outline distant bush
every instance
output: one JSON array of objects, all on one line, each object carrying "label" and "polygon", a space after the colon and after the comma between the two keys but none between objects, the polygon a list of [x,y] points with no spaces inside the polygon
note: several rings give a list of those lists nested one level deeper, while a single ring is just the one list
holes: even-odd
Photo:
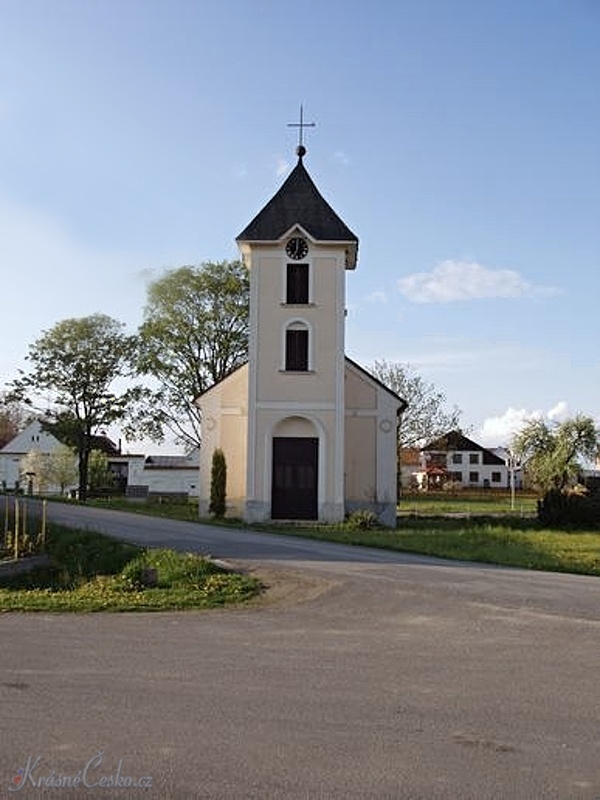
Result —
[{"label": "distant bush", "polygon": [[545,494],[542,500],[538,500],[538,520],[545,525],[557,525],[571,527],[587,527],[600,528],[600,495],[594,494],[588,496],[575,493],[566,493],[552,488]]}]

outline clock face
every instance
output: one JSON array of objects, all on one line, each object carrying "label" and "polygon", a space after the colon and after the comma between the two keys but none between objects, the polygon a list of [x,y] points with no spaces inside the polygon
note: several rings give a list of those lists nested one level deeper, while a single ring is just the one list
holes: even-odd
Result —
[{"label": "clock face", "polygon": [[286,243],[286,253],[291,259],[298,260],[305,258],[308,253],[308,244],[305,239],[298,237],[293,237]]}]

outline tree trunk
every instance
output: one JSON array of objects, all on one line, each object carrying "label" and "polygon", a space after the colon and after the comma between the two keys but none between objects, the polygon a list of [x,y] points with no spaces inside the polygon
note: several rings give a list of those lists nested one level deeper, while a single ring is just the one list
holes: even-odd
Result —
[{"label": "tree trunk", "polygon": [[79,456],[79,485],[78,490],[79,500],[85,502],[87,499],[87,489],[89,465],[89,443],[86,441],[80,449]]}]

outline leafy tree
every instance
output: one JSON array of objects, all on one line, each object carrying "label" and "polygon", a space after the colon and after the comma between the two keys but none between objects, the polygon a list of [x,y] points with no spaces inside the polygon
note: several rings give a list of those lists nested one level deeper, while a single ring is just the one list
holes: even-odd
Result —
[{"label": "leafy tree", "polygon": [[215,449],[212,456],[210,497],[209,512],[218,518],[224,517],[226,510],[226,493],[227,471],[225,455],[221,449]]},{"label": "leafy tree", "polygon": [[76,484],[78,478],[77,459],[72,449],[65,445],[60,445],[54,452],[46,453],[34,450],[30,451],[21,462],[20,471],[23,483],[30,484],[35,493],[46,493],[51,486],[59,486],[61,494],[65,493],[66,487]]},{"label": "leafy tree", "polygon": [[195,404],[196,398],[243,363],[247,358],[249,283],[247,270],[241,262],[217,262],[206,262],[198,266],[185,266],[169,271],[148,286],[148,299],[139,333],[138,373],[155,380],[155,385],[140,391],[131,418],[134,429],[157,441],[161,441],[168,429],[181,443],[198,448],[201,442],[199,410]]},{"label": "leafy tree", "polygon": [[78,481],[78,474],[77,459],[72,449],[66,445],[60,445],[54,452],[49,455],[49,461],[48,465],[49,479],[51,483],[60,487],[61,494],[63,494],[68,486],[71,486]]},{"label": "leafy tree", "polygon": [[37,494],[45,492],[51,482],[49,472],[49,454],[33,450],[29,452],[21,461],[19,466],[21,482],[28,487],[27,491],[32,491]]},{"label": "leafy tree", "polygon": [[87,317],[63,320],[47,331],[30,347],[27,358],[32,370],[27,374],[21,370],[21,377],[13,382],[13,396],[33,406],[38,396],[43,395],[53,404],[53,409],[46,412],[45,427],[62,442],[72,447],[78,455],[79,496],[84,501],[87,494],[89,459],[94,436],[100,427],[108,426],[123,417],[134,390],[126,390],[118,395],[112,388],[114,381],[125,374],[133,354],[134,340],[123,333],[123,324],[105,315],[96,314]]},{"label": "leafy tree", "polygon": [[459,420],[461,412],[455,405],[451,411],[445,410],[446,396],[431,383],[429,383],[416,373],[410,365],[378,359],[373,365],[371,370],[374,376],[408,403],[408,407],[403,413],[398,432],[398,448],[419,447],[451,430],[459,428]]},{"label": "leafy tree", "polygon": [[22,404],[11,398],[8,392],[4,391],[0,393],[0,448],[5,446],[9,442],[26,426],[30,419],[30,415],[27,410]]},{"label": "leafy tree", "polygon": [[106,453],[97,449],[93,449],[90,453],[89,463],[88,486],[90,491],[95,492],[114,488],[115,482],[114,476],[109,468],[108,457]]},{"label": "leafy tree", "polygon": [[530,420],[512,441],[512,449],[525,463],[525,471],[531,482],[543,493],[553,489],[563,491],[576,480],[582,469],[579,459],[594,459],[600,450],[600,433],[591,417],[579,415],[560,423],[550,423],[540,419]]}]

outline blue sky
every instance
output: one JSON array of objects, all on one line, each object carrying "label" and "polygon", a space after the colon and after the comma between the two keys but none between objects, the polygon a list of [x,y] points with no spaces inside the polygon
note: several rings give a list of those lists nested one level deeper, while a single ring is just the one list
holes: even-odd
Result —
[{"label": "blue sky", "polygon": [[237,257],[234,238],[278,188],[295,162],[296,131],[286,125],[297,120],[301,101],[315,128],[307,131],[305,164],[322,193],[360,239],[358,268],[348,275],[347,351],[366,366],[378,358],[410,364],[463,411],[463,423],[483,445],[503,444],[518,423],[533,412],[557,418],[580,412],[600,418],[600,363],[597,312],[600,287],[600,5],[599,0],[440,0],[359,2],[264,0],[0,0],[0,250],[4,302],[0,322],[0,385],[15,377],[31,342],[60,319],[102,312],[123,321],[132,332],[141,320],[148,280],[170,267]]}]

